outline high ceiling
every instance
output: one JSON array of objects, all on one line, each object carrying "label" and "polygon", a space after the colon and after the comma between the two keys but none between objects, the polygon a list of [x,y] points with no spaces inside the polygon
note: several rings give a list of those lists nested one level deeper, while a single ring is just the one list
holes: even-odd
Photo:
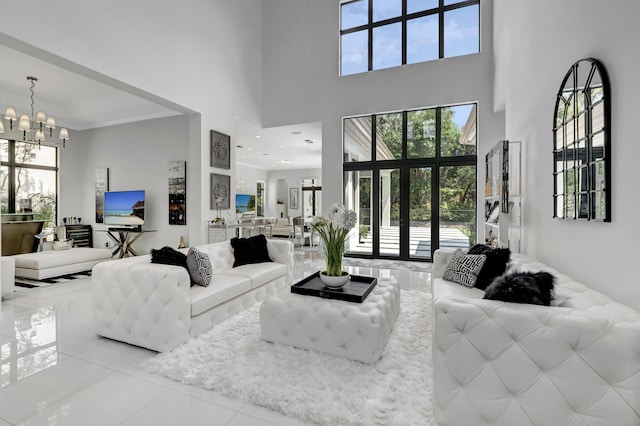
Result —
[{"label": "high ceiling", "polygon": [[[55,117],[57,126],[78,130],[83,130],[181,114],[185,111],[155,102],[74,72],[22,52],[0,44],[0,114],[10,105],[18,114],[25,113],[30,114],[30,83],[26,77],[33,76],[38,79],[35,85],[34,109]],[[232,148],[239,144],[244,148],[236,148],[237,163],[265,170],[289,170],[321,167],[322,140],[320,122],[266,129],[238,120],[236,134],[232,141]]]}]

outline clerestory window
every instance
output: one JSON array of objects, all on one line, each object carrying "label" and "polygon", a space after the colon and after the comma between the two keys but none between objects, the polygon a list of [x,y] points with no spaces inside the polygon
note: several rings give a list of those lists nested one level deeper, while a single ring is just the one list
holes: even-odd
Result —
[{"label": "clerestory window", "polygon": [[341,42],[340,75],[347,75],[415,63],[476,53],[480,52],[480,0],[459,1],[454,0],[347,0],[340,3],[340,36]]}]

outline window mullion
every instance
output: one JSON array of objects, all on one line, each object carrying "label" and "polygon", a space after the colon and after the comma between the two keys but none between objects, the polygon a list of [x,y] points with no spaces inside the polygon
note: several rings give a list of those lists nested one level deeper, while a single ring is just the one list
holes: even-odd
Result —
[{"label": "window mullion", "polygon": [[438,29],[439,53],[439,58],[444,58],[444,13],[443,9],[444,5],[444,0],[439,0],[439,9],[438,18],[439,22]]},{"label": "window mullion", "polygon": [[373,71],[373,0],[368,0],[369,4],[368,11],[368,71]]},{"label": "window mullion", "polygon": [[[401,64],[403,65],[407,64],[407,0],[402,0],[402,43],[401,41],[402,47],[402,57]],[[406,112],[405,117],[406,119]]]}]

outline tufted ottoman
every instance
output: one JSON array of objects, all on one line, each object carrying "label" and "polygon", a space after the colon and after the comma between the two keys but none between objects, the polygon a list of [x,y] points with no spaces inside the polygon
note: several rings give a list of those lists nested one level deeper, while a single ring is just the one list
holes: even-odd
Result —
[{"label": "tufted ottoman", "polygon": [[355,303],[294,294],[287,289],[266,298],[260,308],[261,339],[268,341],[328,353],[366,363],[373,363],[379,360],[400,310],[400,290],[395,278],[378,278],[378,283],[363,303]]}]

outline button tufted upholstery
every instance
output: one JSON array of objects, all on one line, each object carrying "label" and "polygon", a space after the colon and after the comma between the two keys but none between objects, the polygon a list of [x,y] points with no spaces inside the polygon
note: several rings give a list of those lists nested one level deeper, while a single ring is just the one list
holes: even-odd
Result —
[{"label": "button tufted upholstery", "polygon": [[440,425],[640,425],[640,314],[629,308],[545,265],[523,255],[515,254],[509,271],[548,271],[557,277],[556,291],[560,305],[551,307],[509,303],[482,299],[483,291],[476,289],[468,289],[442,279],[442,272],[451,253],[436,250],[432,276],[435,322],[433,338],[434,376],[433,400],[436,417]]},{"label": "button tufted upholstery", "polygon": [[264,340],[332,354],[367,363],[376,362],[381,356],[394,323],[400,311],[400,290],[395,279],[379,279],[378,284],[362,304],[294,294],[287,290],[266,298],[260,308],[261,336]]},{"label": "button tufted upholstery", "polygon": [[95,266],[92,273],[92,298],[94,321],[97,334],[114,339],[162,352],[171,350],[188,339],[208,330],[211,326],[248,307],[278,290],[291,285],[293,270],[293,244],[288,241],[268,241],[269,254],[274,262],[249,265],[233,268],[233,249],[228,241],[195,247],[211,256],[214,274],[209,287],[191,286],[187,269],[178,266],[151,264],[149,255],[140,256],[103,262]]}]

